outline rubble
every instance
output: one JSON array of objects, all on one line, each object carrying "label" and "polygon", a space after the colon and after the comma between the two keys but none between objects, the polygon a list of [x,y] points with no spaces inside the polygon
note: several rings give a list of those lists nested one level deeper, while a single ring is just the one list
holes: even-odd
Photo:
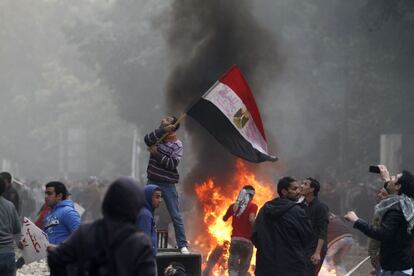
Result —
[{"label": "rubble", "polygon": [[47,265],[46,260],[40,260],[42,261],[35,262],[28,264],[23,265],[23,267],[17,270],[17,272],[16,276],[25,276],[29,275],[44,276],[49,276],[49,269]]}]

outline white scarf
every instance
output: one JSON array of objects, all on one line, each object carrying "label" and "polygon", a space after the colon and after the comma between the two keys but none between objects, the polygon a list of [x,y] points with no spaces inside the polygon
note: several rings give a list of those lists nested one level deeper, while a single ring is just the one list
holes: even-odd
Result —
[{"label": "white scarf", "polygon": [[414,199],[405,195],[404,193],[400,195],[391,195],[380,202],[375,206],[375,215],[378,215],[382,221],[382,216],[389,210],[395,209],[398,210],[400,206],[404,216],[408,224],[407,231],[410,235],[414,226]]},{"label": "white scarf", "polygon": [[242,189],[239,193],[239,194],[235,203],[233,207],[233,210],[236,215],[236,217],[239,217],[245,210],[248,204],[255,193],[255,191],[254,190],[246,189]]}]

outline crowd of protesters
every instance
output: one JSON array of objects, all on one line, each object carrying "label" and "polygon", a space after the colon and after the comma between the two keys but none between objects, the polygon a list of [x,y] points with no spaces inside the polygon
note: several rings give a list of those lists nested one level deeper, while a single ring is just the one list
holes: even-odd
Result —
[{"label": "crowd of protesters", "polygon": [[[21,230],[21,216],[31,217],[46,234],[49,242],[48,250],[48,261],[51,275],[155,275],[157,270],[155,258],[157,251],[156,230],[154,216],[155,209],[159,207],[163,198],[174,226],[177,245],[181,254],[189,254],[183,221],[178,200],[178,195],[175,185],[180,178],[177,169],[182,153],[182,144],[175,134],[179,126],[177,118],[169,116],[162,119],[160,126],[154,131],[146,135],[145,139],[150,155],[147,172],[148,181],[144,191],[136,181],[131,178],[119,178],[110,185],[106,182],[101,183],[95,178],[91,178],[86,182],[70,182],[59,179],[47,182],[40,190],[45,192],[42,201],[35,203],[38,185],[33,182],[33,186],[24,186],[23,190],[32,192],[20,194],[13,183],[13,176],[7,172],[0,173],[0,255],[0,275],[15,275],[16,266],[21,266],[22,262],[16,265],[12,239],[15,235],[17,247],[22,248],[19,235]],[[182,264],[173,262],[165,270],[165,275],[185,275],[185,269]],[[22,212],[22,206],[32,202],[28,212]],[[38,208],[38,213],[33,212]],[[16,183],[22,184],[15,179]]]},{"label": "crowd of protesters", "polygon": [[[302,180],[287,176],[280,179],[277,184],[277,197],[258,207],[254,201],[255,187],[248,183],[241,189],[234,203],[229,206],[222,220],[231,221],[232,229],[231,240],[219,246],[209,255],[203,275],[210,276],[215,264],[223,260],[222,256],[228,251],[227,269],[229,275],[249,275],[254,246],[257,250],[255,276],[317,276],[323,264],[329,270],[340,276],[347,274],[343,261],[356,239],[361,245],[368,239],[368,251],[374,275],[409,275],[413,274],[412,231],[414,224],[414,177],[408,170],[392,177],[385,166],[379,165],[380,175],[384,185],[375,189],[375,185],[326,182],[322,184],[312,176]],[[146,135],[144,139],[149,151],[147,174],[148,180],[144,188],[132,178],[122,177],[112,182],[99,180],[94,177],[78,182],[70,182],[62,179],[44,182],[31,182],[27,185],[23,184],[7,172],[0,173],[0,275],[15,275],[16,264],[13,243],[21,248],[21,220],[23,216],[31,218],[47,235],[49,241],[48,260],[51,275],[158,275],[156,263],[158,243],[155,210],[165,203],[174,228],[178,253],[191,255],[187,239],[175,184],[179,181],[178,166],[182,156],[183,146],[176,133],[180,125],[176,117],[169,116],[162,119],[159,127]],[[186,275],[186,269],[182,264],[173,262],[165,270],[165,275]],[[354,236],[357,229],[361,234]]]}]

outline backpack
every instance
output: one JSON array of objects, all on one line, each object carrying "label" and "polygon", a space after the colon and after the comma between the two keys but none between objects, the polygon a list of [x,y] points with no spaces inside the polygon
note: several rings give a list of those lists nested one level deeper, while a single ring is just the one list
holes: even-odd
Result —
[{"label": "backpack", "polygon": [[[74,267],[67,267],[67,276],[112,276],[117,275],[117,271],[113,253],[126,239],[138,231],[135,226],[127,227],[120,232],[111,244],[108,244],[107,239],[107,230],[103,220],[98,220],[95,235],[95,244],[99,246],[93,255],[88,258],[84,256],[84,252],[80,252],[80,258],[81,262]],[[81,235],[85,238],[87,238],[86,235]]]}]

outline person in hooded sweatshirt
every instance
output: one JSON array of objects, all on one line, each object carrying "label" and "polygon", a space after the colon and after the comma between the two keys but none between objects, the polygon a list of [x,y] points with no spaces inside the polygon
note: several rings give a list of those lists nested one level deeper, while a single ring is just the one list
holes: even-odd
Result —
[{"label": "person in hooded sweatshirt", "polygon": [[51,209],[46,215],[44,219],[44,230],[48,237],[49,242],[55,245],[59,244],[68,238],[68,236],[76,230],[80,225],[80,214],[75,210],[73,201],[68,199],[68,191],[65,185],[58,181],[53,181],[45,184],[45,203]]},{"label": "person in hooded sweatshirt", "polygon": [[21,224],[18,215],[17,211],[13,203],[7,200],[3,196],[6,189],[6,183],[0,176],[0,275],[5,276],[11,276],[15,275],[15,257],[14,244],[17,244],[21,237]]},{"label": "person in hooded sweatshirt", "polygon": [[151,248],[151,242],[147,235],[136,228],[137,216],[144,204],[144,193],[135,180],[127,177],[121,177],[112,183],[107,191],[102,204],[103,218],[91,223],[82,224],[79,229],[70,236],[67,240],[56,247],[48,249],[48,263],[52,276],[66,276],[68,270],[79,272],[73,275],[88,275],[79,273],[88,271],[89,275],[148,276],[155,275],[155,260]]},{"label": "person in hooded sweatshirt", "polygon": [[312,226],[308,217],[302,207],[297,202],[300,190],[300,185],[296,180],[291,177],[284,177],[278,182],[277,189],[279,197],[265,203],[259,211],[253,228],[252,241],[257,248],[255,276],[309,276],[306,272],[308,263],[307,258],[307,249],[310,248],[313,236]]},{"label": "person in hooded sweatshirt", "polygon": [[155,258],[157,251],[157,235],[155,222],[154,217],[154,213],[155,209],[159,207],[162,201],[162,196],[161,189],[155,185],[149,184],[145,186],[145,204],[139,213],[137,221],[138,229],[144,232],[151,239],[152,245],[152,251]]}]

